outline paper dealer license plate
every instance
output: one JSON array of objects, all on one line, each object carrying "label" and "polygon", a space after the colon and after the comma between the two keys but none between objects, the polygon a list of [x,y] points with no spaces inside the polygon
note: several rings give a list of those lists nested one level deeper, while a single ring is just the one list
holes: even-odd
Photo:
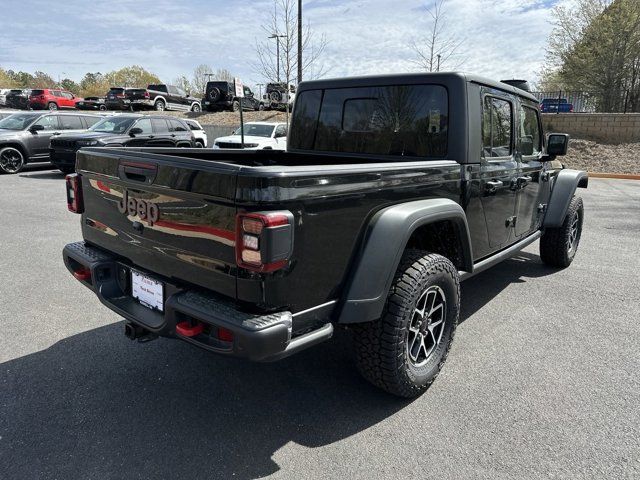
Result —
[{"label": "paper dealer license plate", "polygon": [[145,306],[152,309],[156,309],[162,312],[163,310],[163,302],[164,298],[163,285],[162,283],[138,272],[131,270],[132,286],[132,296]]}]

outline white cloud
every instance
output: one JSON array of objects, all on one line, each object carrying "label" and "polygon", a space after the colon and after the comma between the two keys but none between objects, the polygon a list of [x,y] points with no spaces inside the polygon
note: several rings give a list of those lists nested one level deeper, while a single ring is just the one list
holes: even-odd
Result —
[{"label": "white cloud", "polygon": [[[251,69],[256,40],[265,37],[260,27],[267,19],[273,2],[267,0],[242,1],[184,0],[178,3],[166,0],[111,1],[106,4],[88,4],[78,1],[65,2],[62,25],[51,26],[52,11],[60,8],[49,2],[9,0],[3,11],[28,11],[29,15],[21,17],[0,29],[0,66],[31,71],[38,69],[50,72],[54,77],[62,73],[78,79],[87,71],[106,71],[132,64],[142,65],[168,81],[182,74],[189,76],[196,65],[206,63],[216,68],[226,68],[240,75],[248,82],[261,81]],[[416,71],[411,43],[427,33],[428,27],[427,16],[421,9],[425,3],[417,0],[396,1],[382,0],[304,0],[304,14],[317,33],[325,33],[329,42],[324,59],[329,68],[329,76],[337,76]],[[534,79],[544,60],[546,42],[550,29],[552,0],[447,0],[447,21],[449,30],[465,40],[465,56],[467,60],[462,69],[497,79],[511,77]]]}]

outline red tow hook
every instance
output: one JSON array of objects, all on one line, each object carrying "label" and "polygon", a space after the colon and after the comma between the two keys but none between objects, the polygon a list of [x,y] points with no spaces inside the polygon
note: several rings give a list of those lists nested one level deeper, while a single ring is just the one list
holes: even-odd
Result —
[{"label": "red tow hook", "polygon": [[82,268],[78,270],[73,272],[73,276],[78,280],[83,281],[90,281],[91,279],[91,271],[89,268],[83,267]]},{"label": "red tow hook", "polygon": [[188,337],[193,337],[198,335],[203,332],[203,324],[199,323],[195,325],[191,325],[190,321],[184,321],[176,325],[176,333],[183,336]]}]

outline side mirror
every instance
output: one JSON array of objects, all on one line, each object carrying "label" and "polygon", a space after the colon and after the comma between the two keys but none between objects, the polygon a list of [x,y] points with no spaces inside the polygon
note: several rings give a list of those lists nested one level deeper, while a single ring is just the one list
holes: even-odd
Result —
[{"label": "side mirror", "polygon": [[42,131],[45,129],[43,125],[32,125],[29,129],[30,132],[33,133],[37,133],[38,131]]},{"label": "side mirror", "polygon": [[523,156],[530,156],[534,154],[533,137],[528,135],[527,136],[523,136],[521,139],[521,152]]},{"label": "side mirror", "polygon": [[137,135],[144,133],[142,129],[138,127],[134,127],[129,131],[129,135],[132,137],[136,137],[134,136]]},{"label": "side mirror", "polygon": [[566,155],[568,147],[569,139],[569,134],[552,133],[547,136],[547,155],[551,156]]}]

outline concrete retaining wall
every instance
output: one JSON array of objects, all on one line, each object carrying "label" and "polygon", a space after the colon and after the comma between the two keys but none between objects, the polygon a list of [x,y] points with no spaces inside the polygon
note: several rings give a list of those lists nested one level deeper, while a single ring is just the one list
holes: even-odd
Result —
[{"label": "concrete retaining wall", "polygon": [[571,114],[541,114],[545,132],[569,133],[571,137],[595,141],[600,143],[613,144],[640,142],[640,113],[624,114],[620,113],[602,114],[594,114],[575,113]]}]

